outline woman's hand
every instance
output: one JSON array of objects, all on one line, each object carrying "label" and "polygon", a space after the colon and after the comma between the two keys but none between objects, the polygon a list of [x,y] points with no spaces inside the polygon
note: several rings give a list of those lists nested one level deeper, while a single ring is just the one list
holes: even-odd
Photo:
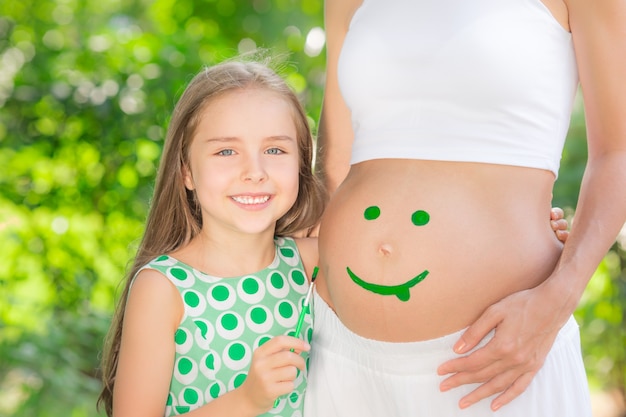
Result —
[{"label": "woman's hand", "polygon": [[568,225],[568,221],[564,217],[564,213],[562,209],[558,207],[553,207],[550,212],[550,222],[551,226],[557,237],[561,242],[565,243],[569,236]]},{"label": "woman's hand", "polygon": [[[555,309],[560,304],[552,299],[545,285],[513,294],[488,308],[475,323],[466,330],[454,349],[457,354],[464,354],[475,348],[490,332],[494,330],[494,337],[484,346],[466,356],[451,360],[441,365],[437,370],[440,375],[453,374],[441,382],[440,389],[446,391],[465,384],[478,383],[483,384],[461,399],[459,406],[465,408],[485,398],[501,393],[492,403],[492,409],[496,410],[524,392],[542,365],[560,329],[569,315],[560,320],[556,319]],[[550,211],[550,224],[558,239],[565,244],[569,236],[568,223],[561,208],[555,207]]]},{"label": "woman's hand", "polygon": [[310,346],[302,340],[288,336],[278,336],[269,340],[254,351],[250,368],[245,381],[240,387],[241,392],[255,410],[259,410],[258,415],[270,410],[273,406],[276,399],[281,396],[290,393],[294,388],[294,382],[299,371],[305,371],[305,360],[300,356],[300,352],[309,350]]},{"label": "woman's hand", "polygon": [[483,346],[466,356],[447,361],[438,368],[438,375],[453,374],[440,383],[440,390],[445,391],[467,384],[477,383],[482,384],[459,401],[460,408],[465,408],[485,398],[499,394],[491,403],[491,408],[495,411],[523,393],[543,364],[559,331],[571,314],[558,299],[558,294],[550,293],[543,284],[535,288],[514,293],[488,308],[464,333],[454,347],[456,354],[464,354],[475,348],[490,332],[494,331],[493,337]]}]

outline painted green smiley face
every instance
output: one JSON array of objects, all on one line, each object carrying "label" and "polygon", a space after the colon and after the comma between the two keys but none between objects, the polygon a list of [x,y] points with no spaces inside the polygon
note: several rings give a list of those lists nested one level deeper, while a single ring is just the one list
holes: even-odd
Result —
[{"label": "painted green smiley face", "polygon": [[[348,267],[345,268],[352,281],[366,290],[382,295],[395,295],[400,301],[408,301],[410,297],[410,289],[425,279],[429,272],[425,270],[419,274],[402,284],[396,285],[383,285],[366,282],[358,276]],[[430,214],[422,210],[416,210],[411,217],[411,222],[416,226],[424,226],[428,224],[430,220]],[[376,220],[380,215],[382,210],[377,206],[370,206],[364,210],[364,218],[367,220]]]}]

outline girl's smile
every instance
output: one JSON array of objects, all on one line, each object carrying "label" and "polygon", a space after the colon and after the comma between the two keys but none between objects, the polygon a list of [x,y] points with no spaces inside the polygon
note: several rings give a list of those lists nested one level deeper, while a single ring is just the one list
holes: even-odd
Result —
[{"label": "girl's smile", "polygon": [[267,207],[267,203],[272,199],[271,195],[237,195],[231,197],[233,201],[242,207],[248,210],[259,210]]}]

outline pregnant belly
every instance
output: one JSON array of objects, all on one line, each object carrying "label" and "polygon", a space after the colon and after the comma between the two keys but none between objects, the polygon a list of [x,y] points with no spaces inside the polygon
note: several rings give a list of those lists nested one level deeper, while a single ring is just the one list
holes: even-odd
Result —
[{"label": "pregnant belly", "polygon": [[545,177],[523,168],[519,188],[533,191],[510,191],[518,185],[519,167],[507,174],[511,167],[391,160],[367,162],[365,168],[357,166],[331,200],[320,229],[320,274],[317,284],[319,293],[333,308],[344,324],[359,335],[379,340],[398,341],[424,340],[453,332],[469,325],[485,308],[509,294],[538,284],[550,274],[560,252],[560,245],[549,228],[549,185],[543,185]]}]

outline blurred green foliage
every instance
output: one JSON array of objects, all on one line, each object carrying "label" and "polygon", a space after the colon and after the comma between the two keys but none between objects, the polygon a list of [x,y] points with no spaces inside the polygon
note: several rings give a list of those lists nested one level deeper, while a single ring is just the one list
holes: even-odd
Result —
[{"label": "blurred green foliage", "polygon": [[[180,92],[200,68],[256,47],[270,47],[273,52],[287,56],[284,75],[300,95],[314,122],[318,118],[324,72],[322,0],[126,0],[22,0],[0,2],[0,254],[0,416],[97,416],[94,403],[100,386],[97,371],[100,350],[121,281],[141,234],[168,117]],[[601,387],[625,390],[625,368],[626,254],[617,244],[598,270],[578,310],[590,380]],[[573,123],[555,195],[555,202],[573,214],[586,151],[583,115],[579,109]]]}]

